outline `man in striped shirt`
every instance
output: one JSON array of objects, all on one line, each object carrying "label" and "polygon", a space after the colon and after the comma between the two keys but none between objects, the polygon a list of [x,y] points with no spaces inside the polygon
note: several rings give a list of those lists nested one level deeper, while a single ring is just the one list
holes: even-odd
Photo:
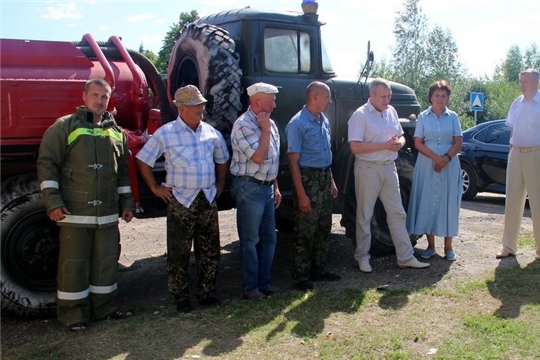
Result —
[{"label": "man in striped shirt", "polygon": [[280,140],[278,129],[274,121],[270,119],[270,114],[276,106],[275,100],[278,90],[275,86],[264,83],[256,83],[247,88],[250,104],[249,109],[235,121],[231,134],[232,156],[230,171],[233,176],[232,193],[236,201],[237,213],[237,226],[240,243],[241,273],[242,279],[243,299],[261,299],[281,290],[270,284],[271,276],[271,270],[276,244],[275,219],[275,210],[281,202],[281,196],[276,178],[278,173]]}]

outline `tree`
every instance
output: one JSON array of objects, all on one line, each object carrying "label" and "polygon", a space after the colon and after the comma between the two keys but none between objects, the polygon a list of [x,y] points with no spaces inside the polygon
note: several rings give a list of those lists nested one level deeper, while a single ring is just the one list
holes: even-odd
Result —
[{"label": "tree", "polygon": [[172,25],[166,35],[163,41],[163,45],[158,54],[158,58],[156,64],[157,69],[162,73],[166,73],[167,69],[168,63],[172,49],[177,38],[182,28],[187,24],[188,24],[200,18],[196,10],[192,10],[190,13],[182,12],[179,17],[179,22]]},{"label": "tree", "polygon": [[532,43],[526,50],[525,52],[524,59],[524,64],[526,68],[531,68],[540,69],[540,51],[536,43]]},{"label": "tree", "polygon": [[394,71],[392,64],[386,58],[382,58],[382,59],[378,61],[376,60],[374,61],[370,76],[373,77],[379,77],[387,79],[391,79],[395,78]]},{"label": "tree", "polygon": [[[445,30],[437,25],[431,30],[426,16],[422,13],[422,9],[419,5],[420,0],[407,0],[402,11],[398,12],[395,21],[396,46],[393,51],[392,63],[394,76],[392,80],[406,84],[416,92],[422,94],[426,93],[429,86],[433,81],[441,79],[447,80],[454,86],[463,77],[461,73],[465,70],[457,57],[458,48],[449,30]],[[423,109],[430,105],[426,96],[420,96],[419,101]]]},{"label": "tree", "polygon": [[158,60],[158,58],[156,54],[153,51],[144,49],[143,43],[141,43],[139,49],[139,53],[143,54],[146,58],[147,58],[154,64],[156,64]]},{"label": "tree", "polygon": [[424,71],[427,76],[433,79],[444,79],[452,83],[456,81],[461,77],[462,67],[463,67],[457,56],[458,48],[449,30],[443,30],[440,26],[435,26],[435,28],[429,33],[426,45],[425,66]]},{"label": "tree", "polygon": [[508,50],[506,58],[500,65],[496,67],[494,79],[500,81],[513,82],[517,83],[518,81],[520,71],[524,69],[523,57],[520,50],[519,46],[515,45]]},{"label": "tree", "polygon": [[485,98],[485,109],[484,113],[487,120],[502,119],[506,118],[510,106],[514,99],[521,94],[518,83],[514,82],[502,82],[492,81],[486,83],[485,87],[487,94]]},{"label": "tree", "polygon": [[423,61],[425,54],[425,44],[427,39],[428,23],[427,19],[419,5],[420,0],[407,0],[404,6],[404,10],[397,12],[397,16],[394,22],[395,26],[394,31],[396,38],[396,44],[392,53],[393,57],[392,64],[395,71],[395,80],[406,84],[414,89],[418,89],[420,75],[423,73]]}]

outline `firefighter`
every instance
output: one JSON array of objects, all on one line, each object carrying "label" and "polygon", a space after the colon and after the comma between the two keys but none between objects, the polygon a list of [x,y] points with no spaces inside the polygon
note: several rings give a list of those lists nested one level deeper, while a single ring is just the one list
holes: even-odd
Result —
[{"label": "firefighter", "polygon": [[131,313],[116,306],[117,290],[117,261],[119,254],[119,235],[118,224],[119,212],[124,221],[129,222],[133,218],[134,202],[131,192],[128,168],[128,148],[125,136],[107,109],[112,87],[103,79],[91,79],[86,82],[82,96],[85,105],[76,109],[76,113],[59,118],[44,134],[37,162],[39,183],[49,218],[60,226],[60,246],[57,281],[57,316],[59,321],[73,331],[85,330],[90,321],[108,318],[117,319],[127,318]]}]

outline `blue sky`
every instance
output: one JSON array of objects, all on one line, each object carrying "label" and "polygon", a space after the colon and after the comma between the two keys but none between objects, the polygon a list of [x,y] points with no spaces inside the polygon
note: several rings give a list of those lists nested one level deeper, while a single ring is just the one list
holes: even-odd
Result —
[{"label": "blue sky", "polygon": [[[46,40],[78,41],[88,32],[98,41],[106,41],[112,35],[121,37],[125,46],[136,51],[142,42],[144,47],[157,53],[162,45],[162,40],[181,12],[197,11],[201,17],[215,12],[248,6],[264,9],[301,11],[300,6],[301,0],[246,1],[226,0],[193,1],[173,0],[139,1],[135,0],[99,1],[50,1],[0,0],[1,22],[0,37],[7,38]],[[511,46],[518,45],[523,51],[534,42],[540,47],[539,23],[540,19],[540,0],[448,0],[444,1],[422,0],[420,4],[431,25],[437,25],[450,30],[459,50],[459,58],[474,76],[492,75],[495,66],[503,60]],[[376,59],[390,58],[391,47],[395,45],[393,30],[396,11],[401,10],[405,0],[355,0],[345,1],[319,0],[319,19],[327,24],[322,28],[325,44],[335,70],[341,76],[354,76],[365,60],[368,39]]]}]

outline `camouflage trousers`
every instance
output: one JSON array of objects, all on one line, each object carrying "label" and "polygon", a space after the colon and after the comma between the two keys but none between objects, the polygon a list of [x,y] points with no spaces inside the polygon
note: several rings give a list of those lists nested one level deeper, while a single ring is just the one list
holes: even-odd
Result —
[{"label": "camouflage trousers", "polygon": [[182,205],[173,197],[167,207],[167,257],[168,287],[169,291],[175,298],[176,302],[190,297],[190,286],[189,263],[192,245],[194,250],[197,268],[197,298],[202,300],[211,295],[215,291],[220,255],[220,244],[218,215],[216,202],[209,203],[203,192],[200,192],[189,208]]},{"label": "camouflage trousers", "polygon": [[326,259],[328,248],[329,236],[331,231],[332,217],[331,175],[329,170],[324,171],[319,169],[307,168],[301,168],[302,181],[306,195],[311,199],[311,212],[307,213],[301,212],[298,207],[296,191],[294,195],[295,203],[295,223],[293,245],[293,269],[292,278],[295,283],[301,282],[309,279],[310,274],[319,274],[325,271]]}]

